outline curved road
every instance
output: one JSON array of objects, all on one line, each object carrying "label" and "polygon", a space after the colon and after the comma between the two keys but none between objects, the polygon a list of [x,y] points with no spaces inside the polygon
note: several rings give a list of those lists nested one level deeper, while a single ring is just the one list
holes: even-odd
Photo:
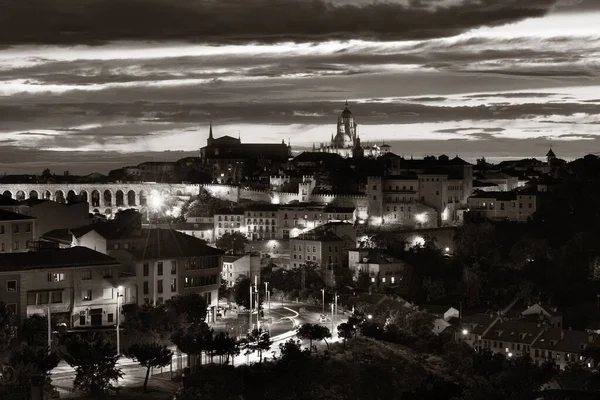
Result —
[{"label": "curved road", "polygon": [[[263,359],[268,359],[279,355],[279,345],[284,343],[291,338],[296,338],[296,328],[305,323],[319,323],[321,308],[317,306],[312,306],[294,303],[278,303],[272,303],[270,312],[272,319],[269,329],[273,343],[270,350],[263,353]],[[121,358],[117,364],[125,376],[117,383],[121,387],[137,387],[142,386],[145,376],[146,370],[137,363],[127,358]],[[59,390],[61,398],[73,397],[72,386],[75,373],[72,368],[62,360],[57,367],[51,371],[52,384]],[[148,384],[174,390],[178,386],[169,378],[170,366],[162,370],[167,376],[152,376]],[[258,362],[259,358],[257,353],[245,355],[243,349],[241,354],[233,359],[233,365],[238,365]],[[172,363],[173,372],[178,364],[187,365],[186,354],[181,355],[174,355]],[[345,317],[340,314],[334,323],[335,328]],[[327,321],[322,323],[331,330],[331,320],[329,315]],[[328,343],[337,341],[337,333],[334,328],[333,337]],[[226,330],[225,326],[215,327],[215,330]],[[265,313],[265,317],[269,317],[268,309]],[[161,370],[156,370],[153,374],[159,374]]]}]

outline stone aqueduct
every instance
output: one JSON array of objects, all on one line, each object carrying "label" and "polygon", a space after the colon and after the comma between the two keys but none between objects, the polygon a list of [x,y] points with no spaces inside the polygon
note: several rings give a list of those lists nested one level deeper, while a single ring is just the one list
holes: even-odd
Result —
[{"label": "stone aqueduct", "polygon": [[98,213],[106,215],[112,215],[121,209],[136,208],[144,214],[149,205],[148,200],[151,196],[172,197],[196,196],[199,192],[200,185],[184,184],[138,183],[102,183],[68,184],[57,183],[47,184],[26,184],[0,184],[0,193],[16,200],[24,200],[32,198],[47,199],[62,203],[67,203],[75,201],[85,201],[89,203],[90,213]]}]

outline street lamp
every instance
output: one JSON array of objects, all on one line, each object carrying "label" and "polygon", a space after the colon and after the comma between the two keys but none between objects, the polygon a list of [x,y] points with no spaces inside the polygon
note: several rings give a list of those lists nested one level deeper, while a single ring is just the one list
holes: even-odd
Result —
[{"label": "street lamp", "polygon": [[331,326],[331,333],[333,336],[334,328],[334,303],[331,303],[331,321],[332,319]]},{"label": "street lamp", "polygon": [[117,295],[116,316],[116,325],[117,347],[117,356],[120,356],[120,303],[121,293],[123,290],[123,286],[118,286],[117,291]]},{"label": "street lamp", "polygon": [[468,333],[468,330],[467,329],[463,329],[462,332],[462,333],[465,337]]},{"label": "street lamp", "polygon": [[336,292],[334,295],[335,307],[335,317],[337,320],[338,309],[338,305],[337,303],[339,295],[338,296]]},{"label": "street lamp", "polygon": [[373,317],[370,313],[367,317],[368,319],[372,319]]},{"label": "street lamp", "polygon": [[324,301],[325,289],[321,289],[322,295],[322,314],[325,315],[324,306]]}]

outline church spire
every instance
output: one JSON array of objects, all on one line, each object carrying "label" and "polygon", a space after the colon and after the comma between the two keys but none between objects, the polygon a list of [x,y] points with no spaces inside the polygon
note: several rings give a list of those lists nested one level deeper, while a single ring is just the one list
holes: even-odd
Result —
[{"label": "church spire", "polygon": [[348,102],[346,99],[345,104],[345,106],[348,107]]},{"label": "church spire", "polygon": [[213,136],[212,120],[210,121],[209,122],[209,139],[214,139]]}]

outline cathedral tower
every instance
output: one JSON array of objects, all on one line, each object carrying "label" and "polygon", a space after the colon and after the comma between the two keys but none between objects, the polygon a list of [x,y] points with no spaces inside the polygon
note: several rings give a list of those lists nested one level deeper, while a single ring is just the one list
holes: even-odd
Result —
[{"label": "cathedral tower", "polygon": [[337,133],[331,144],[340,148],[353,148],[355,144],[356,138],[356,126],[354,117],[348,107],[348,103],[346,100],[345,108],[338,118],[337,129]]}]

